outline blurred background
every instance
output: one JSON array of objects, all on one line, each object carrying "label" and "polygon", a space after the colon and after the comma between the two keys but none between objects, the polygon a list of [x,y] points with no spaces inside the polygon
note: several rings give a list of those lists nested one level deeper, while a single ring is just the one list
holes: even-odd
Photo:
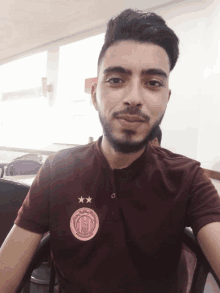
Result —
[{"label": "blurred background", "polygon": [[[220,140],[219,136],[220,122],[220,5],[218,0],[195,1],[189,0],[180,1],[156,0],[117,1],[103,0],[90,1],[50,0],[45,1],[37,0],[1,0],[0,22],[0,162],[8,162],[16,157],[29,153],[38,153],[42,155],[44,160],[51,152],[64,148],[89,143],[89,136],[96,140],[102,133],[97,113],[91,104],[90,90],[91,78],[97,77],[97,59],[104,40],[104,35],[107,21],[114,15],[126,8],[135,8],[154,12],[162,16],[179,37],[180,41],[180,57],[175,68],[171,73],[170,86],[172,93],[164,119],[161,126],[163,135],[161,146],[175,152],[200,161],[203,167],[215,171],[220,171]],[[42,78],[46,78],[43,85]]]}]

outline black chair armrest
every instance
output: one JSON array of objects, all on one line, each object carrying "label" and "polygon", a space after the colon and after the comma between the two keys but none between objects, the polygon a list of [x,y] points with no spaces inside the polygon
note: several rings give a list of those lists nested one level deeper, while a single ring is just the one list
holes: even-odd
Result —
[{"label": "black chair armrest", "polygon": [[183,239],[183,243],[186,245],[195,253],[197,260],[196,268],[193,277],[190,293],[203,293],[204,291],[206,280],[209,273],[211,273],[219,287],[220,289],[220,281],[209,263],[206,258],[192,231],[190,228],[185,228],[184,233]]}]

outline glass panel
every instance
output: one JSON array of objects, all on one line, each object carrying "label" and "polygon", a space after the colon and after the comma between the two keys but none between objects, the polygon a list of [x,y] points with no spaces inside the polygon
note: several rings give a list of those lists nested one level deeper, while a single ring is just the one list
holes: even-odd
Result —
[{"label": "glass panel", "polygon": [[102,134],[102,130],[99,121],[97,113],[91,103],[91,99],[90,95],[84,92],[85,84],[85,78],[97,77],[97,63],[99,54],[104,41],[104,34],[101,34],[64,46],[60,48],[59,73],[58,95],[56,104],[54,110],[55,117],[59,117],[59,119],[54,120],[56,124],[54,136],[54,142],[57,143],[82,144],[87,144],[90,136],[94,137],[96,139]]},{"label": "glass panel", "polygon": [[48,135],[44,135],[47,128],[46,117],[48,110],[48,100],[41,96],[41,78],[46,76],[46,72],[47,52],[43,52],[9,63],[5,64],[0,67],[0,76],[1,80],[0,89],[1,100],[0,115],[0,146],[20,148],[39,148],[45,145]]},{"label": "glass panel", "polygon": [[46,77],[46,70],[47,52],[44,52],[33,55],[11,62],[5,64],[0,66],[0,77],[1,81],[0,86],[0,93],[10,92],[39,87],[41,86],[41,77]]},{"label": "glass panel", "polygon": [[43,160],[44,162],[47,156],[47,151],[55,152],[71,145],[80,145],[89,143],[89,137],[96,139],[102,134],[102,130],[99,121],[97,113],[92,105],[90,95],[84,92],[85,82],[85,78],[97,77],[97,64],[98,58],[104,39],[104,34],[100,34],[74,43],[60,47],[60,53],[57,95],[54,105],[49,104],[48,97],[43,97],[41,93],[41,78],[47,76],[47,52],[37,54],[18,60],[0,66],[0,76],[1,80],[0,89],[1,104],[0,111],[0,162],[7,163],[20,156],[30,152],[30,150],[42,150]]}]

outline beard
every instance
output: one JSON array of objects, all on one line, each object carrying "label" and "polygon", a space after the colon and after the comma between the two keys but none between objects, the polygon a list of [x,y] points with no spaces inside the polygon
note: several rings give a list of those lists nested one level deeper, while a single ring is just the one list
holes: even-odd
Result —
[{"label": "beard", "polygon": [[[136,142],[132,141],[132,137],[136,132],[132,130],[123,130],[124,137],[122,140],[118,139],[114,136],[113,131],[111,125],[103,115],[102,115],[100,110],[98,110],[99,115],[99,119],[102,126],[104,135],[110,144],[114,149],[116,151],[124,154],[135,153],[144,148],[147,147],[148,143],[155,137],[155,133],[157,129],[161,123],[164,116],[164,113],[162,116],[159,120],[155,122],[148,134],[140,141]],[[137,111],[133,111],[129,109],[125,109],[123,113],[136,114]],[[113,114],[114,117],[117,117],[118,112]],[[143,115],[143,114],[139,116],[145,117],[147,116]],[[148,122],[150,120],[149,116],[148,118]]]}]

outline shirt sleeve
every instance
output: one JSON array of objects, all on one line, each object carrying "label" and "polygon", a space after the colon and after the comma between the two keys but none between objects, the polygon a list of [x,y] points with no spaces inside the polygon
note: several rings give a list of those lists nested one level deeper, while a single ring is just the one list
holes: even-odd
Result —
[{"label": "shirt sleeve", "polygon": [[220,197],[216,189],[212,183],[210,179],[203,169],[200,166],[194,178],[190,191],[188,201],[186,222],[186,226],[191,227],[194,233],[195,237],[196,237],[199,230],[204,226],[212,222],[220,222]]},{"label": "shirt sleeve", "polygon": [[16,219],[14,223],[18,226],[27,230],[33,232],[42,234],[47,232],[49,229],[49,216],[50,194],[50,182],[51,174],[50,161],[50,157],[48,157],[36,176],[28,193],[19,211]]}]

